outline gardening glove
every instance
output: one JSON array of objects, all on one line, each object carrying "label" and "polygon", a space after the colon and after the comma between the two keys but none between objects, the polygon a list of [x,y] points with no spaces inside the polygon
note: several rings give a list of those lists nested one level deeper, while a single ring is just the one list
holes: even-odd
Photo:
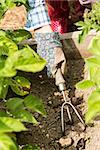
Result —
[{"label": "gardening glove", "polygon": [[60,68],[61,68],[61,71],[63,75],[64,73],[65,66],[66,64],[66,60],[64,54],[62,50],[62,45],[60,41],[59,34],[60,33],[55,32],[51,32],[53,33],[35,33],[35,37],[37,44],[37,53],[43,58],[47,61],[47,74],[50,78],[52,75],[55,79],[56,72],[57,74],[57,69]]}]

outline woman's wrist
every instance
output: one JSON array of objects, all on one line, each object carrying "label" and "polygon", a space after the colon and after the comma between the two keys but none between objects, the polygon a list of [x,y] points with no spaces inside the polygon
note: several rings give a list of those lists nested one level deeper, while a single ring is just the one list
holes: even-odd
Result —
[{"label": "woman's wrist", "polygon": [[35,33],[52,33],[53,31],[50,25],[45,25],[47,26],[44,26],[40,28],[34,30]]}]

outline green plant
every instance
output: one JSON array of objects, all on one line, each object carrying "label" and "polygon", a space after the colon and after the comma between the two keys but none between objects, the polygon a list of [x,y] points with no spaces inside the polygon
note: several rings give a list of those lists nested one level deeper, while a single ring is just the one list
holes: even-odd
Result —
[{"label": "green plant", "polygon": [[90,30],[95,29],[96,31],[100,31],[100,8],[99,10],[100,6],[100,2],[96,2],[96,3],[92,5],[92,9],[90,12],[89,10],[85,12],[83,17],[84,21],[80,21],[74,24],[79,28],[77,29],[81,30],[81,34],[80,32],[79,37],[78,39],[79,43],[83,41],[88,33],[89,33]]},{"label": "green plant", "polygon": [[[88,100],[88,109],[85,117],[86,121],[86,123],[90,122],[96,115],[100,114],[100,35],[96,35],[91,41],[89,45],[88,50],[91,52],[92,56],[86,59],[85,60],[87,66],[89,71],[89,75],[88,80],[84,80],[76,84],[76,87],[80,89],[84,89],[93,88],[92,93],[89,95]],[[76,24],[81,26],[81,30],[82,30],[80,35],[79,36],[79,42],[80,42],[85,39],[87,33],[92,29],[96,29],[96,31],[100,31],[100,9],[96,9],[100,7],[100,2],[94,4],[91,11],[85,15],[85,17],[84,21],[78,24],[78,23]]]},{"label": "green plant", "polygon": [[23,148],[22,150],[40,150],[40,148],[35,144],[34,146],[30,144],[26,144]]},{"label": "green plant", "polygon": [[[31,38],[31,34],[23,29],[18,29],[20,30],[12,31],[6,31],[0,30],[0,150],[18,150],[21,148],[17,145],[16,138],[12,133],[15,132],[25,131],[29,130],[27,129],[26,128],[22,122],[26,122],[34,124],[38,124],[37,120],[34,117],[32,113],[37,112],[43,115],[44,116],[46,116],[46,113],[44,107],[40,98],[36,97],[31,94],[30,93],[30,89],[31,85],[30,81],[26,78],[17,74],[18,71],[32,72],[33,73],[41,71],[45,66],[46,65],[46,61],[39,56],[36,52],[27,45],[19,46],[20,42],[29,38]],[[4,14],[7,10],[8,9],[17,5],[24,4],[26,5],[27,1],[25,0],[4,0],[0,1],[0,18],[1,20]],[[21,97],[15,97],[7,99],[7,97],[9,86],[13,92],[20,96]]]},{"label": "green plant", "polygon": [[[0,98],[3,99],[1,108],[4,109],[1,114],[0,118],[6,117],[4,122],[8,122],[8,119],[12,119],[11,117],[15,118],[19,120],[21,125],[21,122],[37,123],[36,119],[33,116],[30,112],[29,110],[34,111],[32,112],[36,111],[40,113],[45,116],[46,114],[42,103],[39,98],[38,98],[34,96],[29,93],[31,83],[25,77],[19,76],[17,74],[17,70],[25,71],[28,72],[32,72],[34,73],[42,70],[44,67],[46,63],[45,60],[44,60],[33,51],[29,46],[25,46],[21,48],[18,47],[16,43],[9,38],[7,36],[5,32],[1,31],[0,34]],[[9,98],[7,101],[6,97],[9,87],[11,87],[12,91],[16,93],[17,95],[24,96],[28,94],[29,94],[29,95],[24,98]],[[9,137],[5,139],[9,139],[11,138],[6,135],[5,134],[5,129],[4,132],[4,136]],[[5,128],[6,128],[5,123],[3,123]],[[17,130],[11,130],[11,131],[12,132]],[[5,147],[8,148],[10,150],[11,148],[9,147]],[[2,126],[1,131],[3,127],[4,126]],[[4,150],[3,146],[2,149],[3,150]]]}]

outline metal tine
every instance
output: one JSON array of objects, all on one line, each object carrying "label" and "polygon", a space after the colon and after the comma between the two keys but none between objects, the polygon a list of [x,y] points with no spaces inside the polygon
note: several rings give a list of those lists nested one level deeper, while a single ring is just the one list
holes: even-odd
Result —
[{"label": "metal tine", "polygon": [[[61,121],[62,131],[64,134],[64,104],[65,106],[67,102],[65,102],[62,104],[61,111]],[[67,111],[68,117],[70,121],[71,123],[72,121],[72,120],[70,112],[68,106],[67,107]]]},{"label": "metal tine", "polygon": [[[70,120],[71,123],[72,121],[72,120],[70,112],[68,105],[66,108],[69,120]],[[67,101],[64,91],[62,91],[63,97],[65,102],[67,102]],[[64,110],[64,105],[63,108]]]},{"label": "metal tine", "polygon": [[72,108],[79,119],[84,126],[85,124],[83,120],[76,109],[71,103],[72,102],[70,102],[66,100],[70,98],[66,98],[66,97],[65,93],[66,89],[65,81],[62,75],[61,70],[59,67],[58,70],[57,69],[55,80],[56,78],[56,84],[59,88],[59,89],[62,93],[64,99],[64,103],[62,104],[61,111],[61,119],[62,131],[64,134],[64,108],[65,110],[64,106],[66,105],[66,108],[69,119],[72,124],[72,120],[69,108],[70,106]]},{"label": "metal tine", "polygon": [[62,104],[61,111],[61,122],[62,130],[63,134],[65,130],[64,127],[64,106],[67,105],[66,109],[67,111],[68,116],[70,121],[72,122],[72,120],[70,112],[68,107],[70,106],[74,111],[77,116],[82,124],[85,126],[85,124],[82,118],[79,114],[75,107],[73,106],[71,102],[68,102],[64,92],[63,90],[62,92],[64,99],[65,102]]}]

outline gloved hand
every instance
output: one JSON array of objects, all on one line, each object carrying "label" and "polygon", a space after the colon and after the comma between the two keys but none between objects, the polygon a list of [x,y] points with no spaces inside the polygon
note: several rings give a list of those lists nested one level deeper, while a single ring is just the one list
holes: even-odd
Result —
[{"label": "gloved hand", "polygon": [[43,58],[47,61],[47,74],[49,77],[52,76],[55,78],[56,73],[58,68],[61,68],[61,73],[64,74],[65,64],[66,66],[66,60],[64,54],[62,50],[62,45],[60,41],[59,34],[56,32],[52,32],[50,33],[35,33],[35,37],[37,44],[37,53]]}]

